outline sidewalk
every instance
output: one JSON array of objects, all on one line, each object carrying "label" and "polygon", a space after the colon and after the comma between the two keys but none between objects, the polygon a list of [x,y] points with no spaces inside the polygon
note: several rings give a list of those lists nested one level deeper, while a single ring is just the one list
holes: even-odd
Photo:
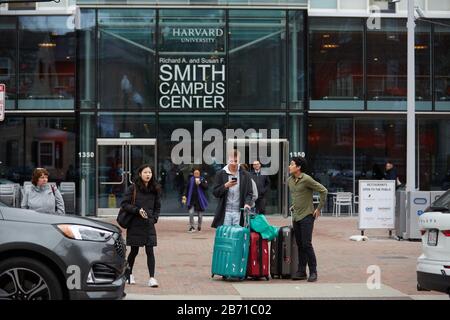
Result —
[{"label": "sidewalk", "polygon": [[[416,259],[421,253],[421,242],[398,241],[389,238],[387,231],[379,230],[365,231],[370,241],[356,242],[348,240],[350,236],[359,234],[356,217],[320,217],[315,226],[313,241],[317,256],[319,281],[315,283],[300,281],[274,279],[266,280],[226,281],[217,276],[211,280],[211,259],[215,230],[210,228],[211,218],[205,218],[201,233],[188,233],[187,217],[161,217],[157,225],[158,245],[155,249],[156,259],[156,277],[160,284],[160,288],[150,288],[146,286],[148,279],[145,251],[142,247],[136,261],[134,272],[137,284],[126,286],[127,299],[215,299],[224,300],[261,298],[274,299],[342,299],[350,298],[363,299],[448,299],[448,295],[432,292],[417,292],[416,287]],[[380,266],[382,288],[373,290],[368,289],[366,283],[369,276],[366,269],[372,265]],[[273,224],[279,226],[287,225],[290,221],[279,216],[269,217],[269,221]]]}]

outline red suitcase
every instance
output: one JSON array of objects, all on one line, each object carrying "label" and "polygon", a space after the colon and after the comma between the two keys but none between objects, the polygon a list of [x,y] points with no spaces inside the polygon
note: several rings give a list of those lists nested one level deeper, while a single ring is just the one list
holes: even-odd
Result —
[{"label": "red suitcase", "polygon": [[259,233],[255,232],[251,232],[250,239],[250,248],[248,260],[247,271],[247,277],[255,278],[259,278],[264,277],[269,281],[269,251],[268,240],[263,239]]}]

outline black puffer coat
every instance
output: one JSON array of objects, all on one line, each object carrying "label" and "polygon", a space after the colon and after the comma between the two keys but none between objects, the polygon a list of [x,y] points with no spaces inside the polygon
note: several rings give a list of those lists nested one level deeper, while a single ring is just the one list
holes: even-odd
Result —
[{"label": "black puffer coat", "polygon": [[[127,230],[127,240],[126,242],[128,246],[157,246],[157,236],[155,226],[159,217],[161,205],[161,199],[160,192],[151,192],[150,190],[137,188],[135,203],[133,206],[132,202],[135,185],[131,185],[128,189],[120,206],[128,213],[134,215]],[[148,213],[148,219],[142,218],[139,212],[142,207]]]}]

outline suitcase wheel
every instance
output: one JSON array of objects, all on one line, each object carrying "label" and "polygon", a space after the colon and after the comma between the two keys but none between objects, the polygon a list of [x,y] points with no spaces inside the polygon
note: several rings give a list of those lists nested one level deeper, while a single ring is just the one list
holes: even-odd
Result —
[{"label": "suitcase wheel", "polygon": [[211,278],[214,278],[215,274],[213,274],[212,273]]},{"label": "suitcase wheel", "polygon": [[270,277],[269,279],[269,276],[264,277],[266,278],[266,281],[269,281]]}]

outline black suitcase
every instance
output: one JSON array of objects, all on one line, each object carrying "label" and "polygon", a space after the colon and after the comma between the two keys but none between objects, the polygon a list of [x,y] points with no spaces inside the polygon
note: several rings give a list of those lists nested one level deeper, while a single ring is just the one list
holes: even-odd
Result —
[{"label": "black suitcase", "polygon": [[284,226],[279,229],[278,237],[271,241],[270,265],[270,269],[271,277],[290,278],[298,271],[298,247],[296,243],[293,228],[292,226]]}]

